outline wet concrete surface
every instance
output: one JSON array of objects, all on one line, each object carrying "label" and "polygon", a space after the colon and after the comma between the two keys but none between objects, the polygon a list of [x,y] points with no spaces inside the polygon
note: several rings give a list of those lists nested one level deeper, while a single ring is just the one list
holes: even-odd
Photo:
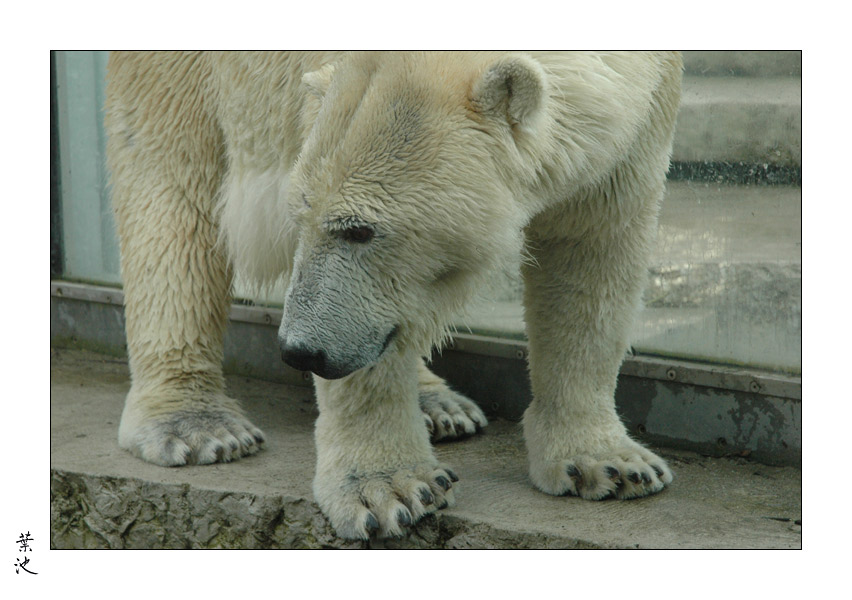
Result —
[{"label": "wet concrete surface", "polygon": [[452,465],[459,475],[456,506],[420,521],[406,538],[355,543],[337,538],[312,499],[311,486],[314,470],[313,422],[317,413],[311,390],[242,377],[228,377],[229,392],[242,400],[248,414],[267,433],[267,447],[257,455],[233,463],[168,469],[139,461],[117,446],[117,428],[129,383],[126,361],[83,351],[55,350],[51,351],[51,548],[580,548],[801,548],[801,471],[792,467],[770,467],[740,457],[712,458],[689,452],[658,449],[675,471],[675,482],[660,494],[638,500],[593,502],[545,495],[532,487],[526,473],[526,459],[519,424],[505,421],[492,422],[483,434],[458,442],[437,444],[438,459]]}]

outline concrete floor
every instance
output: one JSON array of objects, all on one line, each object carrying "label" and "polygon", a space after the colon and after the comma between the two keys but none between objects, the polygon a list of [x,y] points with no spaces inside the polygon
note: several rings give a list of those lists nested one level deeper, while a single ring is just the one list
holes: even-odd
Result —
[{"label": "concrete floor", "polygon": [[788,467],[769,467],[739,457],[710,458],[688,452],[659,449],[676,473],[672,486],[658,495],[637,500],[593,502],[548,496],[533,489],[526,475],[526,461],[519,425],[505,421],[492,423],[483,434],[463,441],[437,445],[439,459],[453,466],[459,475],[456,507],[421,521],[405,539],[350,542],[338,539],[312,500],[311,487],[315,457],[312,432],[316,409],[310,390],[239,377],[228,377],[229,392],[243,401],[248,414],[267,433],[267,447],[259,455],[228,464],[167,469],[141,462],[118,448],[116,438],[124,397],[129,387],[126,362],[82,351],[51,350],[51,548],[579,548],[801,548],[801,471]]}]

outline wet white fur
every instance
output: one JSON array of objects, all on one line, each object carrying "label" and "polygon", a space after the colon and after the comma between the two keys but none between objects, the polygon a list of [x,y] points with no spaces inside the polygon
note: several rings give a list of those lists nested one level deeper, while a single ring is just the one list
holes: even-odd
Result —
[{"label": "wet white fur", "polygon": [[[589,498],[638,496],[658,492],[673,476],[663,460],[629,439],[614,409],[615,380],[642,290],[665,181],[680,90],[681,58],[670,53],[309,53],[286,56],[262,53],[115,55],[110,62],[107,127],[127,305],[127,333],[133,383],[122,422],[121,445],[153,463],[181,464],[176,438],[203,463],[254,453],[248,433],[255,430],[225,393],[220,366],[232,266],[260,287],[290,277],[281,332],[320,344],[344,361],[371,363],[338,381],[315,380],[318,399],[316,499],[342,537],[365,538],[374,518],[381,534],[392,535],[454,496],[440,484],[448,476],[435,461],[417,402],[418,388],[432,381],[419,358],[441,341],[452,318],[504,266],[524,254],[525,306],[534,399],[523,420],[532,482],[543,491]],[[346,244],[333,228],[353,217],[376,225],[379,235],[367,245]],[[400,332],[384,353],[376,353],[377,342],[395,325]],[[240,443],[221,459],[216,440]],[[436,502],[423,505],[428,490]]]}]

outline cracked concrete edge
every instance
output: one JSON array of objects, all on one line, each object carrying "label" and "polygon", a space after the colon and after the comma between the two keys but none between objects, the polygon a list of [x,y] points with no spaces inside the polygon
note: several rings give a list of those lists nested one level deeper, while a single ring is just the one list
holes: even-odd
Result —
[{"label": "cracked concrete edge", "polygon": [[51,469],[51,549],[455,549],[596,549],[604,546],[568,537],[503,530],[455,516],[436,514],[425,517],[403,538],[354,541],[338,538],[316,504],[304,498],[259,495],[192,488],[188,485],[158,484],[135,479],[91,475]]}]

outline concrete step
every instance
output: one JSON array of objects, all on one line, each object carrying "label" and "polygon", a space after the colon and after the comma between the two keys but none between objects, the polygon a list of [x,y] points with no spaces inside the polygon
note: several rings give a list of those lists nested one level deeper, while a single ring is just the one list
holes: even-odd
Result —
[{"label": "concrete step", "polygon": [[801,471],[791,467],[769,467],[740,457],[712,458],[683,451],[661,450],[676,473],[672,486],[658,495],[628,502],[589,502],[574,498],[555,498],[536,491],[527,480],[525,453],[518,424],[498,420],[487,427],[484,434],[458,442],[437,445],[438,459],[453,465],[460,476],[456,506],[421,521],[405,539],[354,542],[338,539],[312,499],[311,486],[314,469],[313,423],[317,413],[311,390],[240,377],[228,377],[229,392],[242,400],[249,416],[264,429],[269,443],[259,455],[228,464],[167,469],[141,462],[117,447],[116,435],[124,398],[129,386],[126,361],[80,351],[51,350],[51,548],[801,548]]},{"label": "concrete step", "polygon": [[688,74],[684,79],[682,102],[678,120],[673,152],[673,162],[744,163],[750,165],[768,165],[801,168],[801,78],[797,76],[751,77],[696,76]]},{"label": "concrete step", "polygon": [[802,51],[683,51],[684,67],[687,75],[713,76],[768,77],[801,76]]}]

